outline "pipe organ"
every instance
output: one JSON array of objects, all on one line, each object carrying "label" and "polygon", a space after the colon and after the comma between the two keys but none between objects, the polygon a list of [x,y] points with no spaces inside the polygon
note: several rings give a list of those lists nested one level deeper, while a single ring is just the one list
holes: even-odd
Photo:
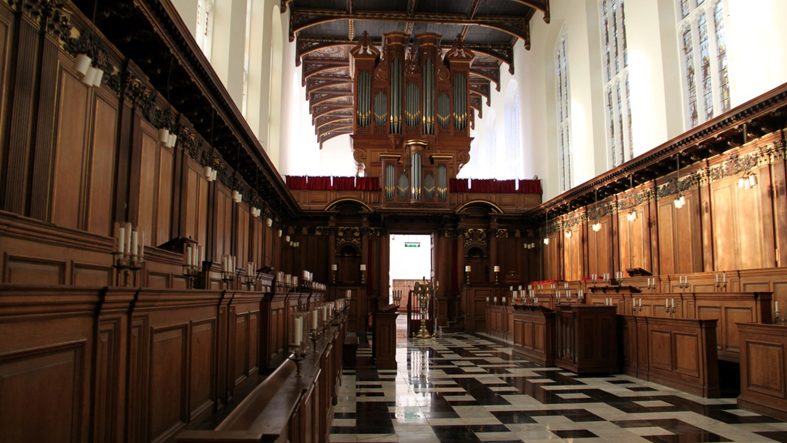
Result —
[{"label": "pipe organ", "polygon": [[394,32],[384,34],[381,48],[373,45],[367,35],[361,37],[357,46],[352,49],[351,72],[353,77],[355,112],[356,116],[352,138],[354,158],[359,168],[368,176],[378,176],[383,186],[381,198],[383,207],[420,206],[444,206],[448,204],[448,183],[470,159],[469,112],[469,74],[474,55],[472,51],[464,48],[462,38],[458,37],[452,48],[447,50],[440,47],[441,36],[433,33],[418,34],[411,42],[408,33]]}]

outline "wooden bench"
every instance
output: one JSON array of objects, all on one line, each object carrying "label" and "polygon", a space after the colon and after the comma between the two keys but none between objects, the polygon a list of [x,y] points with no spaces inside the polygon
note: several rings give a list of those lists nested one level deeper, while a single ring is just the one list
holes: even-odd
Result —
[{"label": "wooden bench", "polygon": [[622,372],[635,377],[655,382],[704,397],[716,397],[720,395],[717,352],[716,345],[716,330],[717,320],[687,319],[677,319],[624,315],[618,315],[622,342]]},{"label": "wooden bench", "polygon": [[287,359],[265,380],[260,384],[213,430],[187,430],[177,435],[176,441],[185,443],[228,442],[306,442],[327,441],[333,412],[337,375],[340,371],[337,359],[340,355],[334,351],[339,343],[344,343],[346,327],[340,325],[329,328],[326,335],[315,343],[315,349],[301,361],[302,376],[298,376],[297,365],[293,360]]}]

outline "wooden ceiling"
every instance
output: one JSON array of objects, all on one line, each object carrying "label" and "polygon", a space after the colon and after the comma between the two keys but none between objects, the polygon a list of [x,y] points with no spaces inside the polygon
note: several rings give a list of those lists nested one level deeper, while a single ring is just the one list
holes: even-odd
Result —
[{"label": "wooden ceiling", "polygon": [[514,47],[521,39],[526,49],[530,47],[529,22],[537,11],[543,14],[543,20],[549,24],[549,0],[406,0],[402,1],[382,0],[282,0],[282,12],[291,9],[289,36],[297,45],[295,64],[302,68],[302,78],[316,136],[321,148],[324,142],[340,135],[353,133],[353,102],[349,51],[365,31],[374,43],[380,45],[384,34],[390,32],[406,32],[413,36],[428,31],[444,36],[441,45],[448,50],[460,35],[465,45],[476,53],[471,72],[470,84],[471,92],[470,105],[483,117],[483,103],[490,104],[492,83],[500,91],[500,69],[506,64],[510,73],[514,73]]}]

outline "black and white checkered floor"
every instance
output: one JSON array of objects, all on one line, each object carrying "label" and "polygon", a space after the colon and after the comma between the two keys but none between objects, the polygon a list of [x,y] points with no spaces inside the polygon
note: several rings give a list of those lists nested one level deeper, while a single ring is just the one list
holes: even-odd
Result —
[{"label": "black and white checkered floor", "polygon": [[453,334],[443,338],[424,341],[400,340],[397,354],[398,370],[377,370],[366,366],[371,357],[371,349],[358,349],[358,369],[344,371],[330,437],[332,442],[538,442],[544,441],[685,442],[787,442],[787,423],[738,409],[734,398],[705,399],[652,383],[621,375],[605,377],[578,377],[559,368],[544,368],[512,355],[510,346],[498,340],[470,334]]}]

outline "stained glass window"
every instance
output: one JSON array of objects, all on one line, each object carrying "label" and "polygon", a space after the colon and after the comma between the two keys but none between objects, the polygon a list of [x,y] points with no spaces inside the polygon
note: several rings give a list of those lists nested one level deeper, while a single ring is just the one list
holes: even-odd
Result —
[{"label": "stained glass window", "polygon": [[564,29],[557,43],[555,63],[556,67],[556,82],[558,129],[559,165],[560,188],[561,192],[570,189],[572,186],[571,174],[570,137],[570,94],[567,55],[567,41],[566,34]]},{"label": "stained glass window", "polygon": [[679,0],[678,27],[682,42],[682,64],[686,112],[686,127],[690,128],[711,119],[721,112],[730,110],[730,95],[728,65],[725,37],[725,20],[722,0],[709,1],[701,0]]},{"label": "stained glass window", "polygon": [[633,157],[633,141],[631,99],[628,68],[628,55],[624,0],[601,0],[601,27],[606,75],[604,79],[605,95],[607,110],[607,123],[609,131],[608,144],[610,167],[614,167],[627,161]]}]

